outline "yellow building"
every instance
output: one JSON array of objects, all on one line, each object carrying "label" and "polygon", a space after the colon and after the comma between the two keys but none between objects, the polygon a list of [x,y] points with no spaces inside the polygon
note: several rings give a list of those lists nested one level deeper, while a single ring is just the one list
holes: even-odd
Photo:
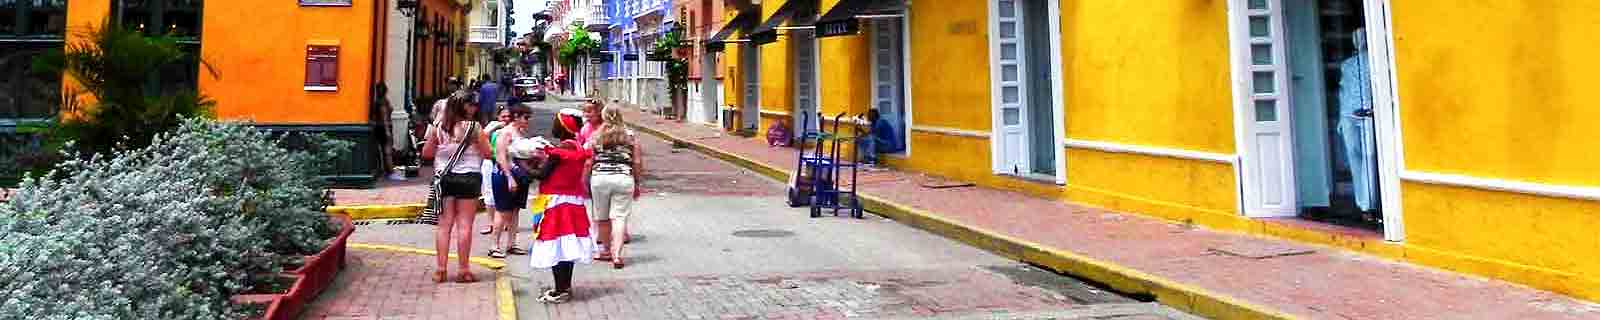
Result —
[{"label": "yellow building", "polygon": [[[319,132],[356,143],[355,150],[338,160],[336,179],[354,183],[372,182],[378,160],[373,131],[375,121],[387,121],[388,115],[374,114],[375,87],[384,77],[386,63],[405,63],[402,57],[387,56],[389,11],[397,10],[393,1],[308,0],[264,2],[246,1],[164,1],[70,0],[62,7],[39,8],[48,19],[38,34],[23,34],[17,43],[52,43],[58,48],[81,34],[62,31],[93,27],[107,21],[143,31],[176,35],[190,55],[204,60],[214,72],[202,72],[199,60],[192,59],[159,75],[162,87],[195,89],[217,101],[216,114],[221,119],[251,121],[264,128],[282,131]],[[421,95],[436,95],[445,90],[445,79],[462,71],[459,53],[467,30],[462,19],[468,8],[453,0],[420,0],[416,14],[420,17],[415,44],[415,89]],[[49,110],[30,104],[24,105],[31,113],[19,113],[9,118],[39,117],[37,110]],[[0,43],[11,46],[8,35],[0,34]],[[56,42],[33,41],[41,35]],[[399,100],[390,102],[395,109],[404,106]],[[0,123],[5,123],[9,115],[0,115]]]},{"label": "yellow building", "polygon": [[1393,259],[1496,278],[1594,300],[1600,296],[1600,239],[1587,230],[1600,223],[1600,157],[1591,152],[1600,140],[1600,128],[1583,124],[1600,116],[1600,109],[1582,105],[1600,98],[1600,90],[1585,90],[1582,76],[1600,72],[1600,62],[1583,59],[1599,49],[1600,3],[1578,0],[1462,4],[1452,1],[1328,0],[1029,1],[1025,0],[877,1],[861,0],[770,0],[729,6],[727,26],[707,40],[709,48],[725,47],[728,103],[738,109],[734,128],[761,134],[774,122],[797,127],[797,113],[856,114],[877,108],[905,140],[905,150],[884,156],[887,165],[1040,196],[1233,231],[1335,246]]}]

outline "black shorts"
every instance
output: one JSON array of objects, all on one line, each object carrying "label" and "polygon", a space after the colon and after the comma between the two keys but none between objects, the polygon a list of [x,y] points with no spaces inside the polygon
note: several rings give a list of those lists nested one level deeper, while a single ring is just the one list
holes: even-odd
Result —
[{"label": "black shorts", "polygon": [[481,196],[482,190],[482,177],[480,173],[472,172],[474,173],[449,173],[443,176],[440,182],[440,197],[463,198],[476,198]]}]

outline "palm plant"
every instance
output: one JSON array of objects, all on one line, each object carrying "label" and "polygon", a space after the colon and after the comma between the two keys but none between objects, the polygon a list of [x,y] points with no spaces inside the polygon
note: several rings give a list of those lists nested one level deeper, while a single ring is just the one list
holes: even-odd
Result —
[{"label": "palm plant", "polygon": [[[67,75],[74,81],[63,91],[61,109],[48,129],[50,145],[57,148],[69,141],[86,154],[103,153],[118,149],[131,149],[148,145],[155,134],[177,127],[185,117],[211,117],[215,101],[193,89],[188,88],[163,92],[159,89],[158,76],[161,70],[191,58],[180,46],[176,38],[164,35],[152,36],[111,23],[107,19],[97,28],[79,31],[77,41],[71,41],[63,50],[50,53],[35,59],[33,67],[36,72]],[[197,59],[211,76],[219,77],[218,73],[203,59]]]}]

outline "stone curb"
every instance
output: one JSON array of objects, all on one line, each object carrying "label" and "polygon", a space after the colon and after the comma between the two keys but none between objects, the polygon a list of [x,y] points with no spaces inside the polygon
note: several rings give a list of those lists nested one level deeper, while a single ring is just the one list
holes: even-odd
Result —
[{"label": "stone curb", "polygon": [[[1005,257],[1049,268],[1055,271],[1103,283],[1120,292],[1152,295],[1160,302],[1177,309],[1207,318],[1226,319],[1295,319],[1295,317],[1267,307],[1235,299],[1219,293],[1188,285],[1123,266],[957,222],[904,204],[894,203],[862,191],[861,196],[864,209],[904,224],[972,245]],[[700,143],[673,136],[665,132],[631,122],[629,126],[747,169],[779,181],[786,181],[790,173],[782,169]]]},{"label": "stone curb", "polygon": [[[513,290],[508,274],[504,270],[505,262],[479,257],[470,257],[468,262],[496,271],[495,285],[496,289],[497,318],[501,320],[516,320],[516,309]],[[431,256],[436,254],[436,251],[424,249],[398,246],[356,243],[347,243],[348,248],[366,250],[395,252],[400,253]],[[454,259],[455,254],[449,256]]]}]

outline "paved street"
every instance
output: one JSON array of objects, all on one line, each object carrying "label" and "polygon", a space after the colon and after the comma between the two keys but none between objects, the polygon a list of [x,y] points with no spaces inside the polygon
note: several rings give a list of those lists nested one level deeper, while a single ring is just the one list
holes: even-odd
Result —
[{"label": "paved street", "polygon": [[[641,199],[631,223],[635,236],[626,253],[628,267],[616,271],[607,264],[581,265],[576,271],[574,300],[550,307],[533,299],[553,282],[547,269],[531,270],[525,256],[512,256],[507,271],[513,282],[519,319],[1121,319],[1196,319],[1154,303],[1142,302],[1101,290],[1070,278],[1038,269],[872,215],[860,220],[843,217],[808,218],[805,209],[784,206],[782,184],[687,149],[677,149],[652,135],[640,134],[647,160],[646,196]],[[359,226],[351,241],[432,249],[432,226],[373,223]],[[536,132],[548,132],[548,116],[556,108],[574,103],[536,103]],[[477,236],[473,254],[483,257],[489,249],[488,236]],[[488,225],[487,216],[480,215],[476,224]]]},{"label": "paved street", "polygon": [[1154,304],[1143,303],[1095,289],[1073,280],[1026,266],[873,215],[863,221],[841,217],[807,218],[804,210],[785,207],[780,184],[688,150],[675,149],[653,136],[640,134],[646,148],[649,195],[641,201],[632,224],[637,236],[626,252],[628,268],[613,271],[608,265],[581,266],[575,278],[576,296],[572,302],[551,307],[532,301],[533,296],[552,284],[548,270],[529,270],[524,259],[511,259],[520,319],[803,319],[826,318],[965,318],[1069,319],[1084,318],[1183,319],[1181,315]]}]

